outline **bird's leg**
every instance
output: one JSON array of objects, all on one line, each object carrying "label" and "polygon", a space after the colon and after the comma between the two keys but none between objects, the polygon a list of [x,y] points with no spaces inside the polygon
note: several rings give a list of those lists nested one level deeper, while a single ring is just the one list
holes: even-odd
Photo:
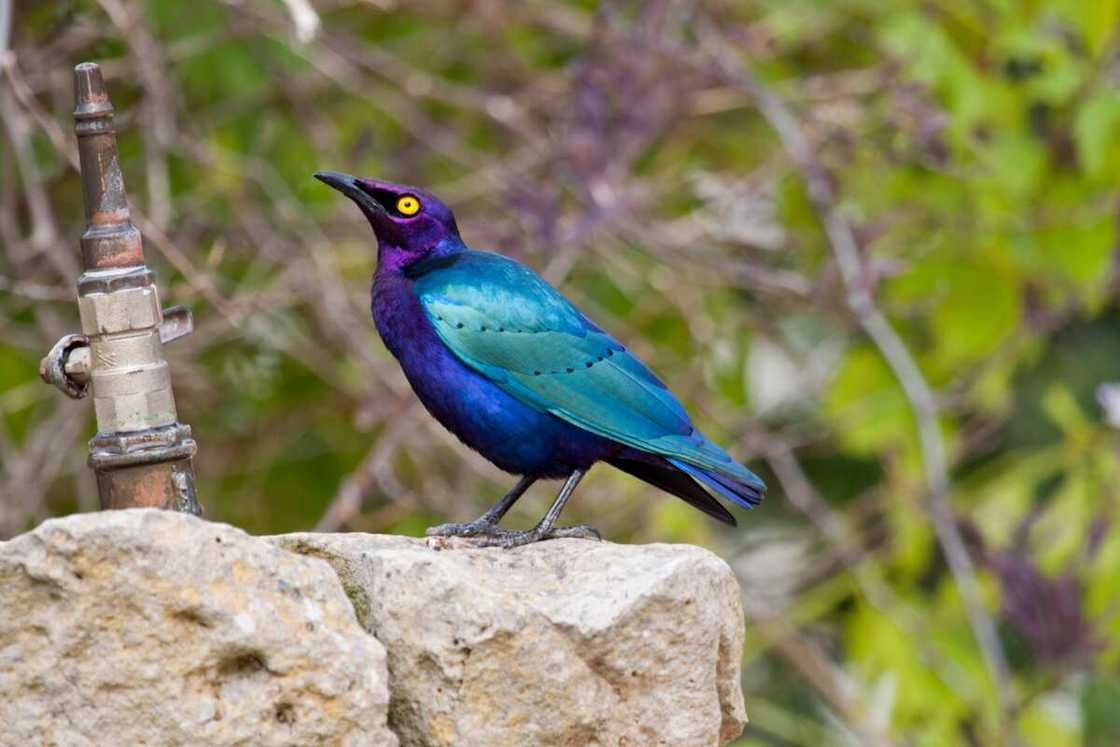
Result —
[{"label": "bird's leg", "polygon": [[496,526],[512,506],[536,480],[533,476],[523,476],[516,485],[478,519],[465,523],[447,523],[426,529],[427,536],[450,536],[469,537],[481,535],[491,535],[496,536],[504,534],[506,530],[502,530]]},{"label": "bird's leg", "polygon": [[589,525],[582,525],[566,527],[555,527],[555,523],[566,503],[587,471],[577,469],[570,475],[543,519],[532,529],[524,531],[503,531],[478,538],[477,543],[484,546],[500,546],[508,549],[546,539],[567,538],[601,539],[599,532]]}]

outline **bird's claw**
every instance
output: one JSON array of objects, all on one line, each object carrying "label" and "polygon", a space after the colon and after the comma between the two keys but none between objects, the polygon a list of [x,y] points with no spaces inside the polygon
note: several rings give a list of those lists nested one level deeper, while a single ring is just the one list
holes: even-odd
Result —
[{"label": "bird's claw", "polygon": [[599,531],[589,525],[575,525],[563,527],[555,527],[541,539],[570,538],[585,539],[602,541],[602,537]]},{"label": "bird's claw", "polygon": [[477,519],[471,522],[461,523],[446,523],[431,527],[426,530],[426,536],[431,537],[474,537],[485,536],[496,537],[508,534],[509,530],[502,529],[493,523]]},{"label": "bird's claw", "polygon": [[[480,519],[464,523],[447,523],[428,528],[426,532],[430,544],[441,549],[457,545],[476,547],[500,547],[508,549],[550,539],[570,538],[602,540],[600,533],[594,528],[588,525],[578,525],[543,529],[539,526],[529,530],[510,530],[501,528],[497,524]],[[445,541],[453,538],[459,541],[452,544]]]},{"label": "bird's claw", "polygon": [[555,527],[545,530],[538,528],[523,531],[501,530],[491,534],[476,536],[469,541],[473,546],[486,547],[494,546],[508,549],[550,539],[569,538],[590,539],[598,541],[602,540],[600,533],[588,524],[564,527]]}]

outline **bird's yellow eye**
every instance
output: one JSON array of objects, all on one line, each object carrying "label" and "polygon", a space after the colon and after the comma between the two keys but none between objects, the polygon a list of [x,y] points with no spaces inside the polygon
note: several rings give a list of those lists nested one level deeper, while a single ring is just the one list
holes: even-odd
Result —
[{"label": "bird's yellow eye", "polygon": [[408,216],[414,215],[420,211],[420,205],[419,200],[415,197],[410,195],[406,195],[399,198],[396,205],[397,211],[403,215]]}]

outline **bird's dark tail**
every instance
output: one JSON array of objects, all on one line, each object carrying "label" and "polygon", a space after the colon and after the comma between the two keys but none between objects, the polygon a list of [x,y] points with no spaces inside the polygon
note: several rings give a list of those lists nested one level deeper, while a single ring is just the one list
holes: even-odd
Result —
[{"label": "bird's dark tail", "polygon": [[721,472],[702,468],[677,459],[671,458],[667,461],[693,478],[717,493],[731,500],[744,508],[750,509],[759,505],[763,499],[765,488],[761,481],[748,470],[741,468],[752,480],[741,480]]},{"label": "bird's dark tail", "polygon": [[[738,526],[735,517],[691,477],[666,460],[652,456],[648,461],[635,459],[615,458],[607,461],[613,466],[686,501],[715,519],[732,526]],[[723,490],[713,489],[725,495]],[[735,498],[727,496],[737,502]]]}]

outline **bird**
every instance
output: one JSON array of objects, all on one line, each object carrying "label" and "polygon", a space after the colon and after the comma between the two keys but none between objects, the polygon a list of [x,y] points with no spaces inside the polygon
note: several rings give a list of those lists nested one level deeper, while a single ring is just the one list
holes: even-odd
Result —
[{"label": "bird", "polygon": [[[453,213],[438,197],[420,188],[333,171],[318,171],[313,176],[353,201],[371,225],[378,247],[370,301],[374,326],[427,411],[462,442],[505,472],[520,477],[513,488],[479,518],[465,523],[445,523],[426,530],[432,538],[464,537],[474,544],[510,548],[554,538],[602,539],[590,525],[558,526],[556,520],[585,474],[595,463],[603,462],[680,498],[722,523],[735,526],[737,520],[712,493],[748,510],[760,504],[767,488],[761,479],[700,432],[671,390],[635,355],[529,267],[501,254],[471,249],[462,239]],[[544,517],[529,530],[505,530],[498,523],[530,486],[543,479],[564,479],[563,485]]]}]

